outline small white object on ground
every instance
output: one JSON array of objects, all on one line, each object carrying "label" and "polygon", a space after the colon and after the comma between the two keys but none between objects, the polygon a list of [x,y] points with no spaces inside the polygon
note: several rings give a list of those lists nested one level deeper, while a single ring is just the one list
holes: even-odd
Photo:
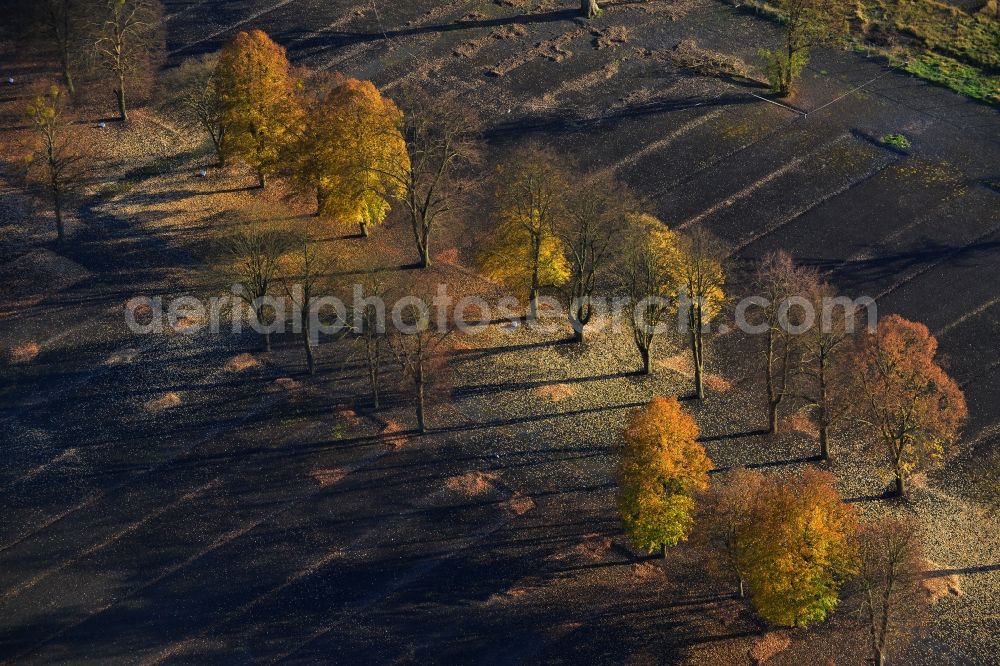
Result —
[{"label": "small white object on ground", "polygon": [[100,121],[98,124],[98,127],[102,129],[103,129],[106,127],[106,123],[104,121]]},{"label": "small white object on ground", "polygon": [[199,172],[199,176],[204,178],[205,177],[207,176],[207,170],[203,169],[202,168]]},{"label": "small white object on ground", "polygon": [[16,80],[12,77],[8,77],[7,82],[9,83],[7,84],[13,85],[15,81]]}]

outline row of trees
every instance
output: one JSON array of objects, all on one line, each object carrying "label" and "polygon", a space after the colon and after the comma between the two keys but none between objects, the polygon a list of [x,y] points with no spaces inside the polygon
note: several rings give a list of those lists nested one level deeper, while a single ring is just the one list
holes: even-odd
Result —
[{"label": "row of trees", "polygon": [[576,342],[583,342],[585,331],[595,312],[594,299],[597,292],[626,296],[635,345],[642,359],[642,372],[650,374],[658,332],[670,316],[684,317],[693,361],[695,395],[704,398],[705,327],[718,315],[725,300],[720,244],[701,228],[686,234],[670,230],[662,221],[640,210],[624,186],[605,173],[571,178],[577,170],[555,154],[535,147],[519,151],[499,172],[496,200],[497,226],[477,258],[484,275],[528,298],[528,318],[537,317],[539,296],[544,288],[559,288]]},{"label": "row of trees", "polygon": [[787,626],[805,626],[825,620],[840,604],[842,587],[848,585],[862,615],[876,662],[882,665],[892,639],[919,617],[922,560],[919,540],[913,523],[891,519],[861,524],[852,505],[843,503],[830,473],[810,468],[797,474],[781,476],[740,469],[729,472],[723,480],[710,481],[711,462],[698,439],[699,429],[675,398],[657,398],[633,414],[626,429],[618,473],[620,488],[618,506],[625,529],[636,546],[651,551],[670,548],[691,535],[706,554],[710,571],[737,581],[740,598],[748,595],[758,614],[771,623]]},{"label": "row of trees", "polygon": [[255,169],[260,187],[265,187],[269,175],[284,175],[299,194],[315,196],[317,216],[356,225],[363,236],[385,219],[393,202],[402,205],[409,216],[421,268],[432,262],[432,235],[453,209],[464,188],[457,176],[478,157],[475,143],[476,119],[448,96],[435,98],[415,89],[404,94],[405,115],[393,101],[382,96],[370,82],[335,77],[291,67],[283,48],[259,30],[240,33],[217,54],[186,61],[162,79],[161,107],[185,126],[202,131],[212,140],[220,166],[235,158]]},{"label": "row of trees", "polygon": [[[789,403],[809,409],[818,431],[821,459],[829,459],[832,432],[846,427],[859,426],[880,444],[895,480],[897,494],[905,494],[907,479],[917,470],[935,463],[955,440],[968,412],[962,391],[936,360],[937,342],[925,326],[894,315],[881,320],[874,331],[854,331],[860,313],[851,307],[833,307],[837,291],[813,269],[796,265],[787,253],[780,251],[764,257],[756,273],[756,293],[769,302],[760,312],[763,334],[762,363],[767,402],[769,431],[777,434],[782,406]],[[818,320],[805,328],[807,311]]]}]

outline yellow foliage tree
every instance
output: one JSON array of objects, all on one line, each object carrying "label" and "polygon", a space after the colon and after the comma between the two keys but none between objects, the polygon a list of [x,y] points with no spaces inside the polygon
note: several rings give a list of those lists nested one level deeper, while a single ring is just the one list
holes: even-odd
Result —
[{"label": "yellow foliage tree", "polygon": [[857,570],[856,536],[858,528],[856,513],[851,505],[843,503],[830,473],[810,468],[791,478],[764,477],[754,503],[746,508],[751,519],[744,522],[740,536],[740,570],[750,587],[752,603],[761,617],[775,624],[800,627],[824,620],[838,605],[840,587],[843,581]]},{"label": "yellow foliage tree", "polygon": [[223,121],[228,130],[226,149],[233,155],[243,160],[257,172],[260,187],[265,187],[267,175],[277,172],[282,157],[294,138],[302,113],[296,96],[297,84],[290,72],[290,67],[284,49],[269,38],[263,31],[256,30],[249,32],[241,32],[220,51],[216,74],[218,90],[223,109]]},{"label": "yellow foliage tree", "polygon": [[704,368],[704,328],[720,313],[725,297],[724,291],[725,275],[721,264],[717,241],[702,229],[696,229],[689,233],[678,236],[669,270],[678,295],[681,299],[681,316],[685,316],[693,362],[695,391],[699,400],[704,398],[703,372]]},{"label": "yellow foliage tree", "polygon": [[712,464],[703,447],[697,441],[699,430],[695,420],[685,412],[675,397],[656,397],[645,407],[634,413],[624,433],[624,446],[618,472],[620,485],[618,508],[626,531],[636,546],[652,551],[673,546],[687,538],[693,525],[694,494],[707,488],[709,472]]},{"label": "yellow foliage tree", "polygon": [[391,210],[389,199],[403,194],[403,175],[409,167],[409,159],[401,129],[403,115],[392,101],[383,97],[371,82],[349,79],[339,83],[321,100],[310,108],[306,118],[304,132],[294,151],[295,168],[293,178],[300,189],[316,191],[318,214],[359,226],[362,236],[367,236],[371,227],[382,223]]},{"label": "yellow foliage tree", "polygon": [[526,292],[529,300],[529,318],[534,319],[537,315],[537,306],[540,289],[547,286],[561,286],[570,278],[571,270],[562,241],[556,232],[556,224],[565,211],[563,196],[566,190],[566,177],[556,165],[556,158],[543,151],[533,149],[522,154],[500,173],[501,184],[498,190],[499,226],[478,259],[484,273],[488,278],[502,283],[522,294]]}]

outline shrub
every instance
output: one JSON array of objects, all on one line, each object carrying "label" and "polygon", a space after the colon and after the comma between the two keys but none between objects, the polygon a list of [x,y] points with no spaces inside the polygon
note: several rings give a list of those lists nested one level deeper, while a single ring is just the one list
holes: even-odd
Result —
[{"label": "shrub", "polygon": [[897,133],[898,134],[888,134],[881,137],[880,140],[883,144],[902,150],[909,150],[912,145],[908,138],[905,135]]}]

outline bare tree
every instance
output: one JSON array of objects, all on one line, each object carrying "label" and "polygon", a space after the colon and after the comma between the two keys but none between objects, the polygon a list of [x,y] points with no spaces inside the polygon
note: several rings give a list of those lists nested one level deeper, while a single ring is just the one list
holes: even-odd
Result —
[{"label": "bare tree", "polygon": [[467,105],[461,104],[454,95],[432,96],[421,90],[409,90],[403,98],[404,115],[403,130],[410,162],[401,170],[381,174],[395,184],[391,188],[403,202],[409,214],[415,244],[419,254],[419,267],[431,266],[431,236],[459,203],[467,188],[457,177],[462,169],[478,161],[478,149],[476,138],[479,122]]},{"label": "bare tree", "polygon": [[362,304],[360,310],[353,313],[353,333],[361,345],[369,386],[369,391],[374,409],[379,409],[381,400],[381,386],[382,370],[387,350],[387,333],[384,308],[380,310],[376,305],[377,301],[385,304],[387,291],[386,282],[373,272],[362,278],[359,283],[364,291],[364,295],[373,301]]},{"label": "bare tree", "polygon": [[802,395],[814,412],[819,438],[821,459],[826,460],[830,458],[830,430],[839,423],[849,410],[852,381],[849,364],[849,352],[852,329],[849,320],[855,313],[842,307],[835,307],[836,290],[827,282],[816,281],[809,285],[810,291],[808,297],[814,311],[819,319],[802,337],[803,360],[801,377],[803,385]]},{"label": "bare tree", "polygon": [[[281,281],[286,294],[294,305],[298,320],[296,324],[302,339],[309,375],[315,374],[315,362],[313,348],[318,338],[318,333],[312,329],[314,321],[312,312],[317,303],[316,299],[331,287],[333,270],[337,259],[329,243],[323,237],[322,229],[312,220],[301,229],[296,230],[288,239],[287,252],[283,255]],[[317,311],[315,323],[319,323]]]},{"label": "bare tree", "polygon": [[230,284],[242,286],[236,293],[250,308],[261,330],[262,342],[264,351],[271,352],[271,338],[267,322],[274,313],[266,298],[271,296],[280,279],[283,259],[291,246],[291,239],[286,229],[275,220],[274,211],[261,206],[240,211],[234,215],[233,232],[221,240],[221,253],[218,266],[219,271]]},{"label": "bare tree", "polygon": [[704,399],[705,329],[720,312],[725,298],[723,290],[725,279],[721,259],[723,254],[719,240],[701,227],[696,227],[692,231],[679,235],[674,260],[672,264],[672,278],[682,299],[681,316],[686,322],[694,369],[695,396],[699,399]]},{"label": "bare tree", "polygon": [[59,243],[65,242],[64,208],[67,198],[80,182],[87,160],[79,139],[74,129],[73,116],[66,107],[66,96],[58,86],[51,86],[47,93],[38,94],[25,110],[37,138],[28,172],[30,182],[34,182],[44,190],[52,203]]},{"label": "bare tree", "polygon": [[403,380],[413,393],[415,403],[418,431],[422,434],[427,432],[426,406],[429,401],[443,391],[447,377],[448,367],[447,357],[443,353],[443,343],[448,339],[450,330],[444,331],[437,330],[433,327],[430,315],[426,313],[412,313],[404,322],[404,327],[392,330],[388,338],[389,345],[403,373]]},{"label": "bare tree", "polygon": [[228,126],[225,115],[225,107],[219,90],[216,69],[218,54],[211,54],[200,57],[186,59],[177,67],[169,71],[158,81],[157,100],[160,109],[190,130],[206,132],[211,141],[220,167],[224,167],[226,160],[226,143]]},{"label": "bare tree", "polygon": [[875,522],[863,525],[859,537],[859,571],[855,582],[875,664],[883,666],[893,645],[909,635],[925,618],[926,598],[921,592],[920,583],[923,570],[923,554],[916,526],[912,521],[888,517]]},{"label": "bare tree", "polygon": [[86,40],[87,20],[85,9],[87,4],[86,0],[41,0],[36,7],[38,17],[51,39],[58,58],[64,85],[71,96],[76,96],[74,72],[80,63],[83,45]]},{"label": "bare tree", "polygon": [[101,61],[112,77],[116,101],[121,121],[127,121],[127,88],[141,86],[149,81],[153,72],[162,60],[164,54],[163,13],[159,0],[105,0],[105,12],[96,30],[95,46]]},{"label": "bare tree", "polygon": [[779,429],[779,408],[783,401],[794,393],[794,385],[801,368],[803,338],[793,330],[794,298],[804,299],[811,294],[810,286],[815,283],[814,274],[796,265],[786,252],[779,251],[765,256],[757,270],[755,282],[758,294],[767,301],[763,308],[763,323],[767,328],[763,349],[764,373],[768,411],[768,430],[775,435]]},{"label": "bare tree", "polygon": [[587,180],[569,199],[564,216],[556,227],[556,232],[562,239],[571,270],[569,279],[563,288],[569,321],[573,329],[575,342],[583,342],[585,329],[593,314],[593,296],[595,289],[608,270],[611,262],[620,250],[630,199],[624,186],[610,176],[600,176]]}]

